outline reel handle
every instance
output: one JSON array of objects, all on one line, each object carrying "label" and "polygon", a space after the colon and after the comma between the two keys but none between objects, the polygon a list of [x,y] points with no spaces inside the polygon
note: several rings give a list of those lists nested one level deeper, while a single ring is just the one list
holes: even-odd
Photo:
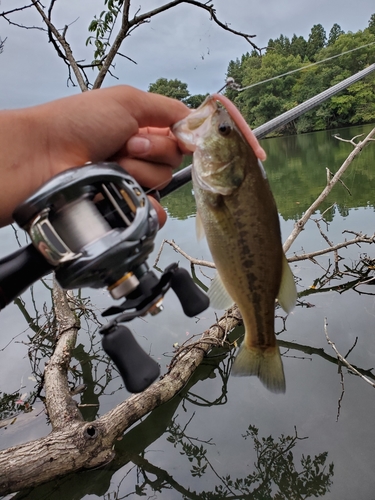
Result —
[{"label": "reel handle", "polygon": [[177,296],[180,302],[184,312],[189,317],[194,317],[201,313],[209,307],[210,302],[208,297],[195,283],[186,269],[178,268],[174,272],[171,281],[171,287]]},{"label": "reel handle", "polygon": [[148,355],[140,346],[136,341],[130,330],[122,325],[116,325],[103,335],[102,344],[103,349],[110,357],[118,369],[124,381],[126,389],[132,393],[138,393],[143,391],[152,384],[160,374],[160,368],[157,362]]},{"label": "reel handle", "polygon": [[36,281],[53,270],[53,267],[31,243],[27,246],[22,248],[0,260],[0,309],[5,307]]}]

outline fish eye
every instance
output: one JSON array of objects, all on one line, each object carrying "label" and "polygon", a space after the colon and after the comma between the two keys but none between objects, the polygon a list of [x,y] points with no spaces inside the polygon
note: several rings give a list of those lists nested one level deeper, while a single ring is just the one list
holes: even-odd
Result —
[{"label": "fish eye", "polygon": [[223,122],[218,125],[218,132],[223,136],[227,136],[231,133],[232,129],[231,125],[225,122]]}]

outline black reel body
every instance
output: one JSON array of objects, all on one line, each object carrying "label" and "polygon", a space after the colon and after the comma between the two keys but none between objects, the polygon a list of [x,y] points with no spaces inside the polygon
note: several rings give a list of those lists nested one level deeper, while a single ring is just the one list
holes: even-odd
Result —
[{"label": "black reel body", "polygon": [[70,169],[55,177],[15,210],[13,215],[16,222],[29,233],[34,245],[50,264],[56,267],[56,279],[64,289],[85,287],[100,288],[107,286],[114,298],[120,298],[127,293],[127,287],[123,283],[130,279],[129,272],[134,273],[145,261],[154,246],[154,238],[158,228],[157,215],[144,192],[134,179],[116,164],[103,163]]},{"label": "black reel body", "polygon": [[162,300],[168,289],[172,288],[178,297],[186,314],[191,317],[197,315],[208,307],[209,299],[195,284],[187,271],[171,263],[159,279],[149,268],[146,261],[154,246],[154,239],[158,229],[158,220],[156,212],[142,188],[124,169],[114,163],[98,163],[70,169],[54,177],[17,208],[13,214],[15,221],[29,233],[33,244],[20,250],[0,261],[0,310],[35,281],[54,270],[58,282],[64,290],[84,287],[99,288],[107,287],[113,299],[126,298],[122,304],[110,307],[102,316],[120,315],[101,328],[104,349],[113,360],[120,372],[129,392],[142,392],[160,375],[159,365],[141,349],[128,328],[119,324],[149,313],[153,315],[162,311]]}]

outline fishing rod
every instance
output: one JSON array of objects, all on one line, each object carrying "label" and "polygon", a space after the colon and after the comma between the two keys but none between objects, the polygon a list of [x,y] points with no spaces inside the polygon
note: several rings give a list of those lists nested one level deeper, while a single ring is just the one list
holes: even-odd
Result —
[{"label": "fishing rod", "polygon": [[[375,71],[375,64],[373,64],[322,92],[271,120],[253,130],[254,135],[259,139],[263,138],[273,131],[280,128],[285,125],[296,119],[300,116],[318,106],[333,96]],[[160,197],[164,197],[173,192],[190,181],[192,165],[190,165],[174,174],[171,181],[164,189],[160,190]]]}]

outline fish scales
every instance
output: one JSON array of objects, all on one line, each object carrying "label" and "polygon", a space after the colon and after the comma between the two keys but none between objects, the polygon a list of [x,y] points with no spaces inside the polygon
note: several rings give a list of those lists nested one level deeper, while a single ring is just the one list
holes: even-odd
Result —
[{"label": "fish scales", "polygon": [[[212,290],[220,290],[220,286],[239,307],[245,325],[245,337],[232,370],[237,375],[256,375],[273,392],[285,392],[285,383],[282,363],[274,332],[274,319],[275,299],[283,288],[292,297],[285,301],[286,309],[295,302],[295,288],[294,281],[282,250],[279,219],[275,202],[263,169],[259,166],[257,156],[266,156],[248,127],[234,112],[236,119],[216,103],[218,96],[210,96],[201,107],[184,120],[175,125],[173,130],[179,140],[194,151],[192,176],[199,224],[203,226],[209,247],[218,272],[218,278],[213,281]],[[280,287],[285,274],[288,287]],[[220,101],[231,107],[222,96]],[[215,298],[215,291],[210,295]]]},{"label": "fish scales", "polygon": [[[200,189],[194,182],[194,190],[198,211],[201,217],[208,243],[219,274],[229,294],[239,307],[243,318],[246,330],[252,333],[245,339],[249,346],[265,348],[276,345],[274,330],[274,303],[280,287],[282,252],[280,241],[280,231],[278,215],[272,194],[259,168],[252,169],[250,164],[258,161],[251,148],[247,147],[244,165],[246,175],[240,187],[228,196],[219,195]],[[268,210],[258,209],[264,205]]]}]

